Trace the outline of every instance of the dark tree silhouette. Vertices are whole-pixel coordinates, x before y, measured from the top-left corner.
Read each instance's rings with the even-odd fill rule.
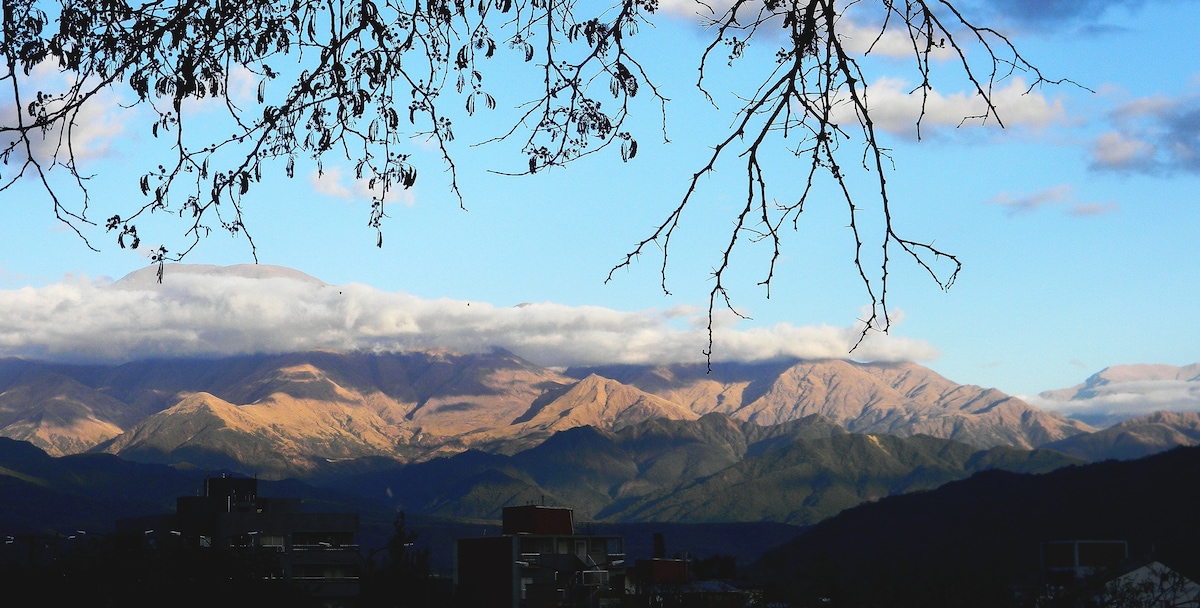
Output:
[[[6,113],[0,121],[1,192],[24,180],[41,184],[57,217],[76,230],[95,221],[77,146],[85,110],[105,94],[120,90],[131,108],[148,109],[152,134],[171,143],[170,158],[136,178],[143,200],[126,209],[102,210],[103,223],[122,247],[139,247],[138,223],[152,213],[178,214],[188,237],[177,252],[159,246],[154,261],[178,260],[214,229],[254,240],[242,218],[247,198],[269,169],[293,175],[297,160],[345,157],[374,193],[368,221],[381,245],[385,198],[416,183],[412,137],[427,138],[439,150],[456,196],[460,177],[451,151],[455,133],[447,104],[461,104],[468,115],[496,106],[486,64],[496,53],[515,53],[537,76],[512,124],[495,139],[520,142],[518,169],[498,172],[528,174],[562,166],[610,147],[626,161],[638,155],[637,138],[626,125],[635,95],[650,96],[662,109],[665,140],[667,100],[628,43],[634,36],[654,35],[648,21],[658,0],[583,3],[566,0],[4,0],[1,48]],[[751,42],[778,49],[763,81],[736,95],[745,102],[732,112],[731,126],[661,223],[612,270],[626,267],[653,245],[661,249],[663,290],[671,241],[702,181],[727,158],[744,164],[745,195],[714,272],[709,301],[711,351],[713,311],[721,305],[735,311],[725,283],[734,250],[748,241],[764,242],[773,252],[761,278],[769,297],[786,225],[795,226],[819,178],[828,179],[844,201],[856,250],[855,265],[872,306],[862,331],[888,330],[888,273],[893,256],[909,256],[944,289],[952,285],[961,266],[957,258],[927,242],[902,237],[895,229],[885,174],[889,152],[878,140],[860,61],[865,53],[848,49],[842,32],[852,17],[878,23],[878,35],[901,33],[910,44],[918,91],[929,94],[935,53],[950,53],[970,88],[986,102],[982,114],[965,119],[1001,121],[991,101],[995,83],[1018,71],[1027,74],[1033,88],[1048,81],[1000,32],[971,22],[948,0],[735,0],[724,11],[709,11],[711,42],[700,58],[678,58],[699,66],[697,85],[707,95],[707,77],[719,64],[742,61]],[[192,132],[187,101],[213,98],[226,110],[233,133]],[[777,186],[764,172],[764,159],[773,154],[796,157],[799,191]],[[31,69],[52,65],[69,79],[65,89],[47,92],[31,89]],[[860,201],[846,181],[853,166],[872,175],[878,195]],[[249,74],[258,83],[256,103],[240,105],[231,95],[231,81]],[[72,178],[66,187],[48,175],[56,165]],[[883,249],[878,268],[866,252],[867,243]],[[873,214],[869,235],[863,214]]]
[[[429,548],[416,548],[418,533],[407,527],[405,515],[401,510],[393,521],[393,534],[384,548],[380,562],[376,564],[374,555],[370,556],[368,565],[369,571],[364,579],[358,605],[370,607],[398,607],[429,608],[452,605],[453,599],[449,581],[435,578],[431,572]]]

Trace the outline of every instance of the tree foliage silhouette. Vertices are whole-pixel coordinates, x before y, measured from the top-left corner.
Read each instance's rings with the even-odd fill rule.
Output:
[[[452,601],[449,585],[440,583],[432,574],[430,563],[430,550],[426,548],[416,548],[418,533],[407,526],[405,514],[401,510],[393,521],[393,533],[384,548],[384,554],[379,564],[375,563],[373,554],[368,561],[369,570],[363,582],[362,592],[358,603],[363,606],[428,608],[451,605]]]
[[[468,115],[496,107],[493,91],[505,81],[485,77],[496,54],[512,53],[537,75],[514,119],[494,140],[519,142],[518,175],[560,167],[611,147],[627,162],[638,154],[637,136],[627,125],[635,96],[649,96],[662,110],[665,141],[667,100],[629,41],[649,34],[658,0],[595,2],[560,0],[5,0],[0,45],[7,112],[0,123],[1,191],[31,180],[47,193],[55,215],[87,240],[79,228],[92,222],[87,176],[78,163],[87,107],[118,91],[127,110],[148,110],[150,132],[171,143],[170,157],[136,178],[143,200],[125,209],[104,212],[103,225],[123,248],[140,246],[139,223],[152,213],[176,214],[185,223],[187,239],[176,252],[159,246],[153,261],[178,260],[215,229],[254,241],[243,219],[244,205],[267,170],[294,176],[297,160],[323,161],[333,155],[347,159],[373,195],[368,221],[382,246],[386,199],[417,182],[413,137],[432,142],[448,172],[451,191],[462,201],[451,142],[456,138],[450,106],[460,104]],[[1000,32],[973,23],[948,0],[733,0],[722,9],[708,9],[710,43],[699,59],[697,86],[709,99],[709,74],[720,64],[744,61],[751,43],[778,47],[764,79],[742,92],[729,129],[660,224],[612,269],[625,268],[655,245],[661,250],[663,291],[672,239],[704,180],[726,159],[743,164],[745,193],[718,261],[709,298],[709,354],[712,347],[712,315],[720,305],[734,310],[726,280],[734,250],[748,241],[765,242],[772,252],[760,278],[769,298],[786,226],[797,224],[819,178],[827,178],[846,205],[858,275],[872,305],[862,331],[888,330],[888,272],[894,256],[909,256],[944,289],[953,284],[961,266],[957,258],[927,242],[906,238],[895,230],[887,182],[888,150],[879,142],[860,61],[866,53],[848,48],[844,32],[856,18],[878,23],[878,38],[899,34],[908,42],[922,100],[932,91],[931,76],[939,53],[955,58],[967,85],[986,102],[977,120],[1001,120],[991,100],[996,83],[1017,71],[1028,76],[1031,88],[1049,81]],[[208,99],[223,107],[233,134],[193,133],[188,103]],[[763,162],[772,154],[794,157],[799,192],[789,192],[767,178]],[[29,74],[48,65],[68,78],[62,90],[37,91]],[[854,165],[871,175],[877,195],[861,201],[846,180]],[[231,91],[246,77],[257,83],[256,102],[240,104]],[[56,165],[72,177],[64,187],[48,175]],[[879,263],[866,250],[867,244],[882,248]]]

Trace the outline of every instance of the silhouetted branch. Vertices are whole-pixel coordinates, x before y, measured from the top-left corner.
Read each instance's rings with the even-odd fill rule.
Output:
[[[137,178],[144,201],[113,213],[103,223],[123,248],[140,246],[139,223],[153,213],[178,215],[186,228],[179,252],[158,245],[152,261],[180,260],[215,229],[244,238],[258,258],[245,222],[246,197],[274,165],[292,179],[298,158],[308,158],[321,176],[330,155],[348,160],[373,199],[367,219],[381,247],[387,198],[417,182],[411,138],[433,142],[449,175],[449,188],[465,208],[451,146],[456,134],[446,103],[456,98],[468,116],[497,105],[484,83],[486,61],[505,48],[530,65],[543,79],[509,126],[487,142],[519,141],[521,168],[498,173],[520,175],[563,166],[616,144],[623,161],[637,156],[638,140],[626,126],[634,96],[646,90],[663,110],[663,137],[666,141],[666,98],[627,44],[657,8],[657,0],[619,0],[611,4],[555,0],[156,0],[8,0],[3,4],[2,82],[14,106],[0,125],[0,160],[13,169],[0,179],[0,193],[32,178],[47,193],[54,213],[91,246],[79,228],[90,223],[88,181],[78,165],[81,111],[119,89],[152,115],[151,134],[167,143],[170,159]],[[992,99],[997,82],[1016,73],[1030,75],[1030,88],[1053,82],[1027,61],[1004,34],[971,22],[947,0],[737,0],[709,19],[712,37],[698,61],[697,89],[714,105],[705,78],[723,47],[729,66],[744,59],[751,43],[778,46],[773,69],[742,98],[729,128],[662,222],[608,273],[629,266],[653,244],[662,251],[661,286],[665,293],[672,238],[705,178],[732,155],[745,161],[745,197],[711,276],[707,356],[712,359],[716,307],[736,312],[726,280],[733,252],[748,243],[766,243],[771,252],[760,282],[769,297],[783,248],[784,224],[795,226],[821,178],[830,180],[846,206],[855,249],[854,263],[871,305],[860,336],[889,329],[888,282],[894,254],[906,253],[944,289],[952,286],[962,265],[956,257],[929,242],[903,237],[895,228],[885,172],[889,152],[879,143],[860,58],[845,47],[841,27],[851,10],[882,17],[872,48],[892,31],[908,37],[922,98],[917,134],[925,117],[935,53],[949,53],[984,106],[980,114],[962,119],[1002,122]],[[763,168],[777,152],[800,162],[799,194],[785,203]],[[847,180],[845,143],[861,144],[861,170],[873,176],[878,195],[855,195]],[[192,130],[193,104],[217,99],[232,133]],[[63,93],[23,92],[33,70],[52,65],[69,81]],[[256,79],[257,99],[242,108],[232,91],[236,80]],[[49,176],[58,167],[72,177],[70,197]],[[869,269],[868,244],[881,247],[881,267]],[[784,31],[781,39],[762,36],[767,27]]]

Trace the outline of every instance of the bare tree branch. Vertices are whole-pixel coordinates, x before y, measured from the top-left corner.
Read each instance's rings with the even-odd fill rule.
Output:
[[[5,71],[0,77],[14,108],[0,123],[0,159],[10,173],[0,177],[0,192],[32,179],[47,193],[54,214],[89,244],[80,228],[92,223],[87,176],[80,172],[77,128],[82,112],[102,94],[120,91],[152,115],[151,133],[169,144],[171,158],[137,177],[144,201],[113,213],[103,222],[122,248],[140,246],[139,224],[151,214],[177,214],[185,226],[182,244],[160,245],[151,258],[157,264],[181,259],[216,229],[245,239],[258,259],[244,216],[249,194],[273,166],[294,178],[296,160],[308,158],[322,174],[327,158],[345,158],[373,196],[367,220],[382,247],[386,200],[417,181],[412,138],[435,143],[460,206],[465,208],[453,153],[454,129],[447,103],[457,100],[469,116],[497,105],[485,86],[486,62],[499,51],[514,53],[538,73],[542,81],[492,143],[509,140],[520,144],[521,169],[496,171],[515,176],[558,168],[615,145],[626,162],[638,154],[637,138],[626,126],[637,93],[646,91],[662,110],[663,138],[666,142],[666,98],[627,42],[648,26],[658,0],[617,0],[611,3],[547,0],[5,0],[0,48]],[[741,99],[729,127],[662,222],[608,273],[628,267],[653,245],[661,251],[660,284],[666,293],[671,241],[705,178],[727,162],[744,162],[745,197],[712,272],[706,357],[714,356],[714,316],[722,306],[736,314],[727,281],[736,249],[764,242],[771,252],[760,282],[769,298],[784,247],[785,223],[795,229],[818,184],[827,180],[846,206],[856,269],[871,306],[859,337],[889,329],[888,283],[894,256],[909,257],[944,290],[954,284],[962,263],[929,241],[909,239],[896,229],[886,175],[890,152],[879,142],[860,59],[891,32],[908,38],[922,99],[917,132],[926,116],[936,53],[949,53],[971,89],[985,102],[982,113],[962,119],[1003,123],[992,98],[998,82],[1017,73],[1030,76],[1030,89],[1051,82],[1000,32],[971,22],[948,0],[735,0],[727,9],[708,18],[710,40],[698,61],[696,87],[715,106],[707,77],[724,48],[728,66],[744,60],[751,44],[775,45],[774,66]],[[841,30],[853,10],[878,16],[878,33],[865,54],[848,51]],[[193,129],[193,104],[217,99],[234,131],[227,137]],[[32,69],[51,64],[69,81],[64,92],[25,94]],[[799,164],[798,193],[767,176],[777,154]],[[230,88],[244,74],[258,79],[256,102],[240,105]],[[870,197],[857,195],[846,167],[855,164],[874,181]],[[68,195],[51,176],[53,169],[71,176]]]

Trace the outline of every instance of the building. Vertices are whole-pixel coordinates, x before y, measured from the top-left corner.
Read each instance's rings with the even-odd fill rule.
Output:
[[[302,511],[302,499],[258,496],[257,479],[223,477],[205,479],[202,496],[178,497],[175,514],[164,514],[117,521],[117,534],[126,546],[136,543],[145,547],[229,551],[252,568],[256,576],[300,585],[313,596],[323,598],[328,606],[349,605],[359,591],[359,580],[363,562],[355,537],[358,530],[358,515],[349,513],[311,513]]]
[[[695,580],[690,571],[688,559],[653,558],[636,560],[630,578],[632,590],[630,605],[641,608],[742,608],[752,604],[753,594],[723,581]]]
[[[529,505],[503,508],[501,536],[458,539],[455,546],[455,583],[461,604],[475,608],[548,608],[618,606],[625,590],[625,558],[623,536],[575,534],[572,509]]]
[[[1157,608],[1200,608],[1200,585],[1177,571],[1151,558],[1129,559],[1127,541],[1092,540],[1088,541],[1056,541],[1042,544],[1042,576],[1044,584],[1037,605],[1084,605],[1102,608],[1152,607]]]

